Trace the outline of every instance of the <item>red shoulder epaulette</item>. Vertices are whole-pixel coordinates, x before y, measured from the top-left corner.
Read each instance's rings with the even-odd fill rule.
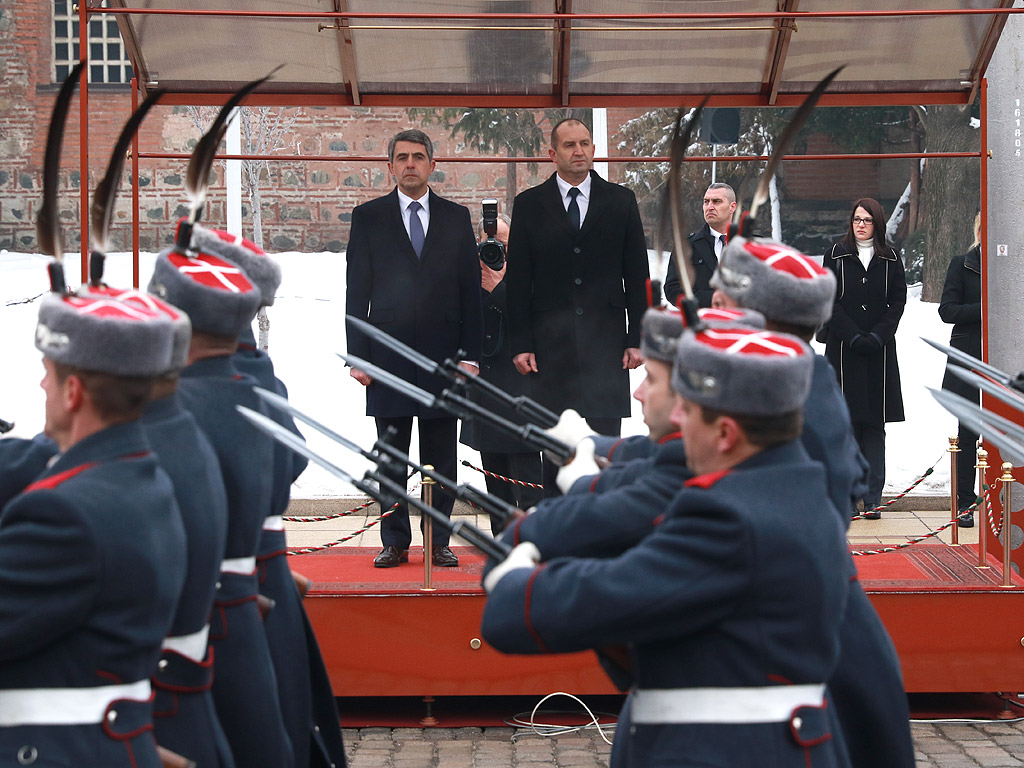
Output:
[[[695,487],[705,489],[710,488],[721,479],[730,473],[730,469],[724,469],[719,471],[696,476],[689,479],[684,482],[684,487]]]
[[[24,489],[24,493],[36,490],[43,490],[55,488],[64,482],[81,473],[97,465],[97,462],[89,462],[33,483]]]

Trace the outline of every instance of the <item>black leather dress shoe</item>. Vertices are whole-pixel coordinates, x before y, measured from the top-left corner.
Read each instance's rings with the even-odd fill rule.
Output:
[[[974,527],[974,515],[972,510],[967,509],[959,513],[957,520],[957,526],[961,528],[969,528]]]
[[[432,561],[433,565],[441,567],[457,567],[459,564],[459,560],[450,549],[448,546],[441,546],[439,547],[434,547],[432,551]]]
[[[408,550],[399,550],[397,547],[388,545],[384,547],[381,551],[375,558],[373,562],[374,567],[381,568],[386,568],[395,567],[400,564],[408,562]]]

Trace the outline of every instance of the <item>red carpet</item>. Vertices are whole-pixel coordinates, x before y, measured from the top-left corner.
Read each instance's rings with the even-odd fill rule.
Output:
[[[980,570],[976,567],[978,552],[974,545],[952,546],[941,543],[922,543],[890,553],[854,557],[860,580],[866,591],[894,591],[926,588],[931,591],[963,590],[967,589],[990,590],[999,586],[1002,576],[1002,566],[993,555],[989,557],[991,568]],[[1024,580],[1015,574],[1014,583],[1018,586],[1024,586]]]
[[[289,566],[313,581],[310,594],[380,593],[397,594],[422,590],[424,573],[421,547],[412,547],[409,552],[409,563],[392,568],[373,568],[373,560],[380,548],[339,547],[310,554],[290,556]],[[482,571],[486,558],[474,548],[453,546],[452,550],[460,560],[459,567],[433,567],[431,587],[441,593],[483,593],[480,585]]]

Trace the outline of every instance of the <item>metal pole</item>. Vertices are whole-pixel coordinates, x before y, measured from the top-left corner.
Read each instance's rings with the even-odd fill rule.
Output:
[[[961,451],[958,444],[958,436],[952,436],[948,438],[949,444],[951,478],[950,479],[950,489],[951,497],[950,501],[951,511],[951,520],[954,524],[951,528],[951,545],[958,545],[958,525],[955,524],[958,516],[958,465],[959,455]]]
[[[423,529],[423,548],[424,580],[423,591],[433,591],[432,582],[432,552],[433,548],[432,537],[432,520],[427,514],[421,513]],[[436,482],[431,478],[425,475],[422,479],[422,497],[425,504],[433,507],[433,489]],[[425,469],[433,471],[433,465],[424,465]]]
[[[139,207],[140,201],[139,178],[139,148],[138,131],[132,136],[131,163],[132,209],[132,248],[133,252],[132,267],[132,284],[135,289],[139,288],[140,279],[139,274],[140,243],[139,230]],[[137,77],[131,79],[132,114],[139,108],[139,94]]]
[[[1002,536],[1003,558],[1003,574],[1002,587],[1012,587],[1011,542],[1011,531],[1012,519],[1011,515],[1012,493],[1012,485],[1014,481],[1012,474],[1012,465],[1008,462],[1004,462],[1001,467],[1002,474],[998,481],[1002,484],[1003,503],[1001,532]]]
[[[977,462],[975,466],[978,474],[978,487],[981,500],[975,512],[976,523],[979,528],[979,536],[978,549],[979,557],[978,568],[989,568],[987,560],[987,536],[989,528],[989,521],[986,495],[984,491],[985,483],[985,474],[988,467],[987,460],[988,453],[984,448],[979,446],[977,452]]]

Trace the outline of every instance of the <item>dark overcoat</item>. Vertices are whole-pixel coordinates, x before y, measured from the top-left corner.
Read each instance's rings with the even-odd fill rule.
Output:
[[[507,283],[502,279],[489,294],[481,289],[483,309],[483,337],[479,375],[512,396],[531,396],[530,377],[519,374],[513,367],[507,313]],[[537,451],[521,441],[502,433],[478,419],[462,421],[461,442],[478,451],[494,453],[524,453]],[[486,406],[489,410],[517,424],[527,423],[525,419],[511,408],[496,404],[494,399],[474,389],[469,392],[472,400]]]
[[[161,465],[171,480],[183,522],[187,544],[186,577],[171,630],[152,682],[155,690],[154,726],[157,743],[199,764],[219,768],[234,766],[230,748],[215,712],[212,694],[212,658],[207,654],[209,621],[225,548],[228,512],[226,495],[217,459],[209,440],[200,430],[193,416],[183,408],[176,393],[147,403],[140,423]],[[201,635],[204,629],[208,634],[201,653],[196,647],[191,654],[184,653],[176,643],[189,636]]]
[[[718,265],[714,243],[718,235],[712,231],[706,222],[703,227],[689,234],[688,239],[691,249],[691,262],[694,268],[694,280],[693,291],[699,307],[710,307],[714,291],[710,284],[710,280]],[[676,306],[679,297],[683,292],[674,254],[670,258],[666,276],[664,289],[665,297],[672,306]]]
[[[170,629],[185,575],[186,540],[170,480],[160,467],[136,421],[105,428],[73,445],[34,482],[5,506],[0,519],[0,690],[7,694],[20,689],[96,689],[104,686],[145,682],[156,667],[163,640]],[[141,692],[139,698],[110,695],[109,713],[97,715],[96,722],[68,725],[13,723],[32,711],[9,702],[0,732],[0,765],[70,765],[86,768],[160,768],[152,733],[152,705]],[[83,714],[49,701],[45,714],[60,717]]]
[[[965,254],[953,257],[948,267],[938,310],[942,322],[953,324],[950,340],[950,346],[980,359],[982,354],[981,335],[981,260],[980,245]],[[948,368],[955,363],[947,363],[947,369],[942,382],[942,387],[977,403],[980,391],[948,372]]]
[[[841,240],[835,243],[824,256],[824,266],[837,274],[837,292],[828,326],[825,355],[833,367],[849,408],[851,421],[878,424],[905,420],[895,339],[896,331],[906,303],[906,286],[904,266],[899,256],[892,248],[886,247],[883,252],[874,254],[866,271],[858,257],[856,248]],[[855,336],[876,333],[883,345],[882,349],[863,354],[851,349],[850,344]]]
[[[44,471],[48,462],[58,451],[58,446],[41,432],[31,439],[9,437],[0,440],[0,509]]]
[[[547,181],[516,196],[509,241],[510,258],[506,275],[512,356],[533,351],[540,372],[531,375],[534,397],[556,413],[571,407],[586,417],[619,418],[630,415],[629,373],[621,367],[624,349],[640,346],[641,319],[646,307],[646,283],[649,273],[643,229],[634,193],[624,187],[607,182],[592,171],[591,201],[579,232],[571,226],[553,173]]]
[[[636,690],[737,687],[825,683],[833,669],[839,649],[838,626],[846,602],[848,573],[835,565],[844,558],[846,542],[836,516],[820,512],[829,505],[823,472],[795,442],[763,451],[730,471],[689,479],[649,536],[618,556],[602,559],[559,557],[536,568],[512,570],[491,590],[481,626],[488,642],[508,653],[566,652],[630,642]],[[827,736],[828,714],[805,706],[785,722],[716,724],[641,724],[633,722],[629,702],[621,714],[611,760],[612,767],[666,765],[835,766],[845,761]]]
[[[421,258],[417,258],[404,225],[396,187],[391,193],[354,208],[347,252],[347,314],[365,320],[436,362],[455,357],[461,348],[465,359],[479,362],[482,336],[480,290],[480,269],[469,209],[429,192],[429,222]],[[371,341],[356,328],[347,327],[347,351],[391,372],[421,388],[438,395],[446,381],[421,370],[389,348]],[[367,389],[367,415],[378,417],[447,417],[444,411],[425,408],[375,381]]]

